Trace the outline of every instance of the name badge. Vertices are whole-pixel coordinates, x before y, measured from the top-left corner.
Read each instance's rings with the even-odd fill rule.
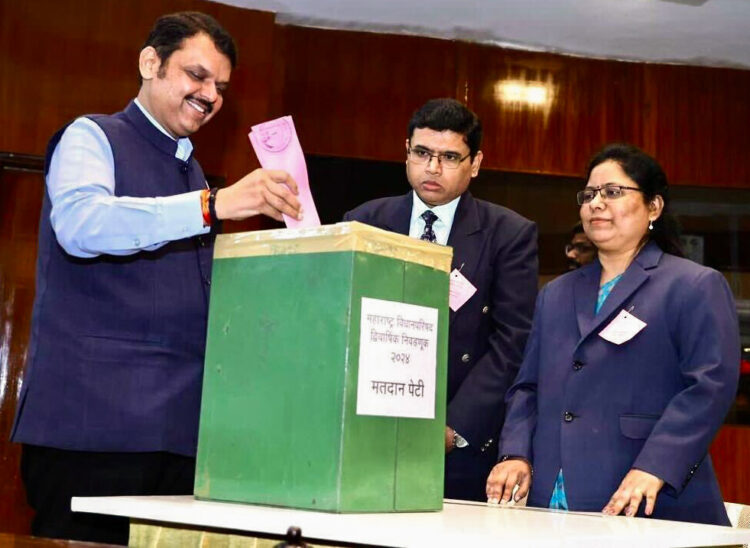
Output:
[[[647,324],[624,309],[599,333],[600,337],[612,343],[619,345],[630,340],[645,327]]]
[[[458,269],[454,269],[450,274],[449,293],[449,306],[454,312],[459,309],[476,293],[477,289]]]

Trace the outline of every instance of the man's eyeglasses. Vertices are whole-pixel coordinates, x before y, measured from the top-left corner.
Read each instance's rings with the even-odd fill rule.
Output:
[[[433,157],[437,158],[439,164],[443,167],[449,169],[456,169],[465,160],[471,156],[470,153],[463,157],[459,154],[454,152],[449,152],[433,153],[431,150],[419,147],[408,148],[408,159],[415,164],[420,165],[429,163]]]
[[[641,188],[616,185],[607,185],[599,187],[590,187],[576,193],[578,206],[589,203],[596,197],[599,192],[604,200],[612,200],[620,198],[623,194],[623,190],[633,190],[643,192]]]

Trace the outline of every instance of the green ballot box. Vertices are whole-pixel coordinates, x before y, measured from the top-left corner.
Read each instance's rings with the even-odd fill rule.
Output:
[[[447,359],[449,276],[452,249],[352,222],[313,228],[222,235],[217,238],[214,260],[195,485],[195,495],[200,498],[339,512],[381,512],[438,510],[442,509]]]

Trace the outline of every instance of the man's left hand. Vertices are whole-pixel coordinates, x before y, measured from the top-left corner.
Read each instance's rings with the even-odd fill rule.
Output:
[[[619,487],[601,513],[608,515],[617,515],[625,511],[626,516],[635,516],[641,502],[645,497],[645,515],[650,516],[653,511],[658,492],[664,486],[664,481],[656,476],[641,470],[631,469],[622,481]]]

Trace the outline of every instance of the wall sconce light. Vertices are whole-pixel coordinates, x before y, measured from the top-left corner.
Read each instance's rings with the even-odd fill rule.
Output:
[[[519,80],[500,80],[495,85],[494,91],[496,99],[503,103],[510,103],[521,104],[530,106],[543,107],[550,105],[554,94],[552,84],[541,82],[531,82]]]
[[[538,79],[530,80],[522,73],[515,79],[507,79],[497,80],[493,85],[492,91],[495,101],[500,104],[503,111],[519,114],[526,112],[541,115],[544,125],[548,123],[557,91],[551,74],[547,74],[546,81]]]

